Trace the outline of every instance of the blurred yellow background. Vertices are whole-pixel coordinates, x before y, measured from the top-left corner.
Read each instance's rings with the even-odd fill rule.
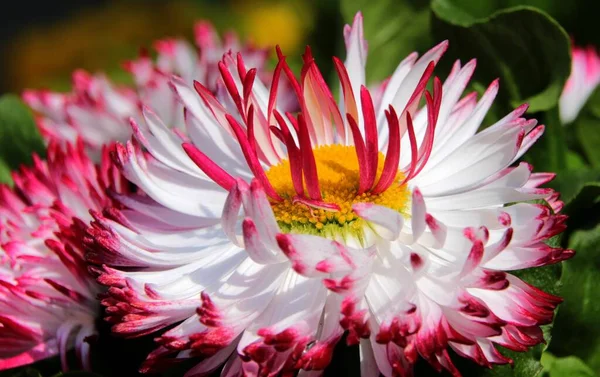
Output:
[[[193,22],[202,19],[210,20],[220,32],[231,30],[238,32],[242,40],[252,41],[259,46],[271,46],[278,43],[288,56],[299,56],[306,44],[311,42],[317,24],[316,14],[324,8],[338,8],[334,1],[280,0],[260,0],[256,1],[238,0],[221,1],[197,0],[162,1],[156,0],[114,0],[87,4],[83,1],[73,4],[63,12],[59,11],[49,22],[35,22],[35,13],[17,30],[12,30],[12,35],[3,45],[3,68],[0,80],[0,92],[19,92],[26,88],[39,88],[46,87],[57,90],[68,90],[70,86],[70,76],[73,69],[82,68],[93,72],[102,71],[118,82],[127,82],[129,77],[121,68],[121,62],[136,57],[140,47],[151,47],[152,41],[166,37],[184,37],[191,40]],[[332,40],[341,40],[341,27],[336,34],[330,36]],[[339,26],[333,20],[327,27]]]

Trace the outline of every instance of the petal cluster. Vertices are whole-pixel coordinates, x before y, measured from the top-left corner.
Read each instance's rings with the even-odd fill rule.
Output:
[[[346,343],[360,345],[362,375],[410,376],[416,360],[425,359],[435,368],[459,375],[447,350],[486,366],[512,362],[497,350],[498,345],[520,352],[544,341],[540,326],[550,322],[560,299],[522,281],[510,272],[559,262],[573,255],[572,251],[549,247],[544,241],[565,229],[558,193],[541,187],[555,176],[548,173],[532,173],[532,166],[517,161],[542,134],[544,127],[524,117],[526,104],[477,133],[499,89],[494,80],[480,99],[475,92],[463,95],[477,62],[456,63],[444,82],[434,77],[431,93],[426,87],[448,43],[442,42],[420,57],[415,52],[400,63],[394,74],[372,93],[364,86],[367,45],[362,36],[362,16],[358,13],[352,26],[345,27],[347,61],[334,60],[341,87],[341,100],[335,101],[308,48],[299,79],[289,68],[281,51],[270,84],[265,85],[241,54],[225,54],[218,64],[223,91],[214,93],[205,85],[173,76],[169,86],[184,109],[182,132],[175,132],[151,105],[143,107],[141,119],[130,119],[134,138],[114,151],[115,165],[145,194],[115,196],[123,207],[93,213],[95,219],[85,236],[89,261],[98,265],[98,281],[111,288],[102,303],[115,333],[129,338],[158,332],[158,348],[149,355],[141,371],[155,371],[190,357],[200,360],[187,376],[204,375],[225,364],[222,376],[264,376],[291,375],[299,369],[316,376],[329,364],[335,344],[347,333]],[[356,165],[326,160],[340,169],[355,166],[356,189],[344,203],[332,199],[332,182],[319,167],[322,149],[334,145],[353,151]],[[360,224],[350,231],[320,233],[318,225],[300,216],[290,220],[304,226],[286,226],[275,216],[281,203],[299,207],[327,224]],[[301,110],[297,113],[286,112],[277,99],[283,82],[293,89]],[[363,199],[380,196],[397,186],[407,194],[400,206]],[[290,171],[272,174],[283,163]]]
[[[74,347],[83,367],[88,370],[90,343],[96,335],[95,323],[100,307],[95,297],[101,290],[88,271],[77,234],[89,219],[88,208],[103,208],[110,205],[111,201],[105,194],[108,189],[122,192],[128,183],[120,179],[120,174],[108,160],[108,148],[103,151],[103,163],[96,167],[86,155],[83,143],[61,146],[53,141],[49,146],[47,160],[42,160],[34,156],[34,167],[25,167],[13,174],[14,188],[3,185],[0,189],[0,370],[28,364],[51,356],[60,355],[63,369],[67,369],[67,352]]]
[[[43,135],[49,139],[73,142],[80,137],[92,151],[99,152],[103,145],[119,140],[124,142],[132,134],[127,119],[140,117],[140,104],[144,103],[154,108],[168,125],[173,126],[182,124],[182,109],[168,86],[170,76],[174,74],[189,82],[194,79],[203,82],[214,92],[219,91],[216,78],[219,72],[217,64],[223,54],[229,51],[243,51],[248,62],[259,69],[262,75],[267,55],[265,50],[255,48],[250,45],[242,45],[234,33],[229,33],[221,40],[212,26],[206,22],[199,22],[193,27],[196,43],[193,47],[187,41],[176,39],[166,39],[157,41],[154,45],[157,55],[157,59],[152,59],[146,51],[142,51],[139,58],[125,63],[125,69],[132,74],[135,88],[117,86],[102,74],[92,75],[82,70],[76,71],[73,75],[73,92],[64,94],[43,90],[31,90],[24,92],[23,98],[39,115],[37,123]]]

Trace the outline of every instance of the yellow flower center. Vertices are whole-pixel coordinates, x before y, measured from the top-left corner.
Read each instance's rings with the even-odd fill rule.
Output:
[[[405,176],[402,172],[398,171],[392,185],[385,191],[379,194],[365,193],[358,195],[359,179],[359,167],[358,160],[354,146],[330,145],[317,147],[313,150],[316,162],[320,189],[324,202],[337,204],[341,211],[333,211],[310,207],[303,203],[293,202],[295,192],[290,171],[290,162],[286,159],[271,167],[266,174],[275,191],[285,200],[271,203],[277,221],[283,232],[316,234],[331,238],[344,237],[349,234],[361,238],[365,222],[351,209],[354,203],[371,203],[391,208],[406,216],[410,193],[406,185],[400,185]],[[380,151],[377,174],[375,182],[377,182],[383,169],[385,157]]]

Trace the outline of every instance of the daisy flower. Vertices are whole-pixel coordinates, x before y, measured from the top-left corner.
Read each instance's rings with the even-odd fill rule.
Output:
[[[330,361],[334,347],[346,332],[346,343],[360,345],[362,376],[407,376],[421,357],[437,369],[459,375],[448,354],[449,349],[484,366],[512,362],[495,348],[499,345],[519,352],[544,341],[540,325],[550,323],[561,299],[537,289],[509,272],[556,263],[573,255],[572,251],[549,247],[543,242],[564,229],[565,216],[556,214],[562,205],[556,193],[541,186],[555,177],[550,173],[533,173],[527,162],[514,165],[545,129],[523,116],[528,106],[521,106],[481,132],[477,132],[499,89],[495,80],[479,100],[476,93],[463,94],[477,63],[456,63],[443,84],[432,72],[449,44],[444,41],[423,55],[409,54],[374,96],[365,86],[367,44],[363,39],[361,14],[344,31],[347,50],[346,62],[333,58],[341,87],[341,99],[336,101],[307,48],[300,77],[295,77],[281,53],[269,87],[264,85],[238,55],[227,54],[219,67],[228,94],[215,97],[209,88],[174,77],[170,85],[184,107],[185,135],[173,132],[150,107],[144,108],[142,122],[131,121],[135,139],[115,149],[115,161],[125,176],[147,194],[117,197],[128,210],[99,214],[87,232],[88,260],[99,265],[99,282],[111,287],[103,303],[115,333],[129,338],[166,330],[155,337],[159,347],[149,355],[141,371],[154,371],[195,356],[201,360],[186,376],[202,376],[225,364],[221,376],[291,376],[300,368],[302,376],[319,376]],[[277,106],[278,84],[284,76],[292,84],[301,108],[299,113],[284,112]],[[545,199],[553,208],[531,203]]]
[[[593,47],[584,48],[573,46],[572,51],[572,62],[571,73],[565,85],[559,101],[559,108],[560,118],[563,124],[568,124],[574,121],[585,104],[596,88],[600,83],[600,57],[597,52]]]
[[[26,365],[45,358],[60,355],[63,369],[67,369],[67,351],[74,348],[84,368],[89,369],[89,341],[96,337],[95,322],[101,308],[95,297],[100,290],[87,268],[77,236],[76,227],[82,227],[89,219],[88,208],[103,208],[111,203],[104,193],[107,188],[122,192],[119,172],[109,162],[107,148],[103,154],[105,163],[96,168],[85,154],[83,142],[74,147],[68,145],[64,150],[55,143],[51,143],[48,152],[48,161],[44,161],[34,156],[34,167],[24,167],[18,172],[12,173],[15,184],[13,190],[4,184],[0,189],[0,370]]]
[[[171,75],[175,74],[190,82],[195,79],[205,83],[212,91],[217,92],[218,61],[226,51],[242,51],[249,62],[265,75],[262,71],[267,58],[266,50],[254,48],[250,45],[242,45],[233,33],[226,34],[222,42],[212,26],[205,22],[198,22],[194,29],[196,47],[183,40],[166,39],[155,42],[154,47],[157,53],[156,60],[151,59],[148,53],[143,51],[139,59],[125,63],[125,68],[132,74],[135,84],[135,88],[117,87],[102,74],[92,75],[82,70],[76,71],[73,75],[73,91],[69,93],[58,93],[45,90],[28,90],[23,93],[23,100],[41,115],[37,119],[38,127],[47,139],[59,140],[73,142],[79,137],[83,138],[87,146],[98,155],[103,145],[117,140],[124,141],[130,137],[131,131],[127,121],[129,117],[140,118],[139,103],[143,102],[152,106],[169,125],[182,124],[181,108],[169,88],[168,83]]]

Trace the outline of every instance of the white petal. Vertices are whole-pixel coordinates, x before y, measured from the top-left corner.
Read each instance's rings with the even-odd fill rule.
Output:
[[[493,188],[491,189],[482,189],[464,193],[436,198],[428,198],[426,202],[428,207],[435,213],[435,210],[448,210],[473,209],[496,206],[500,206],[509,203],[526,201],[545,198],[544,194],[527,193],[510,188]]]
[[[360,339],[359,351],[360,359],[361,377],[379,377],[380,373],[371,344],[370,340],[366,339]]]
[[[413,240],[415,243],[423,233],[425,229],[426,223],[426,207],[425,202],[421,193],[419,189],[416,186],[413,190],[412,200],[411,221],[411,225]]]
[[[402,228],[404,220],[400,213],[387,207],[377,205],[370,203],[358,203],[353,205],[353,209],[358,215],[376,226],[375,232],[382,237],[389,240],[393,240],[397,239]]]
[[[324,277],[333,272],[350,272],[356,265],[347,248],[340,243],[318,236],[298,234],[278,234],[277,239],[279,245],[285,254],[291,261],[293,269],[298,273],[308,277]]]
[[[156,201],[172,209],[191,215],[216,218],[220,216],[227,193],[212,181],[196,178],[169,168],[157,162],[140,160],[145,158],[138,155],[128,143],[129,157],[125,166],[126,177],[134,182]]]

